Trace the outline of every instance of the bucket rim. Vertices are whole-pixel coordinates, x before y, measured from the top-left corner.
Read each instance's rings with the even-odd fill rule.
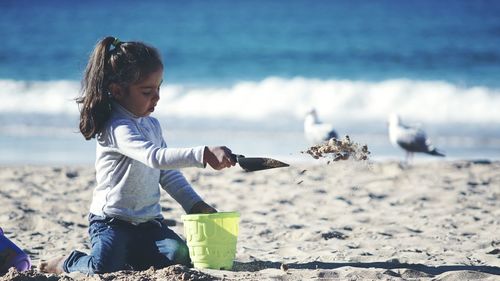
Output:
[[[182,220],[196,220],[204,218],[238,218],[240,217],[240,213],[236,211],[232,211],[230,212],[222,212],[203,214],[189,214],[183,215],[181,216]]]

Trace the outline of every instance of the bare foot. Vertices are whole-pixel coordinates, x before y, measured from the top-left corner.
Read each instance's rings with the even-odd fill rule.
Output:
[[[46,273],[59,274],[60,274],[64,273],[63,266],[63,264],[66,258],[65,256],[60,256],[51,259],[45,262],[40,262],[38,266],[39,271]]]

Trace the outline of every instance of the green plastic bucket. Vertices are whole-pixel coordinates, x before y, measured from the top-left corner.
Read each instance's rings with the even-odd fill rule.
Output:
[[[184,231],[191,259],[195,268],[225,269],[229,271],[232,267],[236,252],[237,239],[239,228],[239,220],[240,216],[238,212],[218,212],[220,213],[183,215],[182,218],[184,225]]]

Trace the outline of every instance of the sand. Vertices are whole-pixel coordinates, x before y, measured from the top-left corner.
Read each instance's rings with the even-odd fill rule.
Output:
[[[180,266],[137,272],[120,272],[98,276],[90,276],[74,273],[57,276],[42,274],[35,269],[22,273],[10,271],[1,280],[282,280],[500,280],[500,162],[478,161],[423,161],[403,170],[396,162],[365,162],[343,161],[327,163],[319,161],[312,163],[294,163],[289,167],[245,174],[238,166],[221,172],[208,169],[184,169],[185,174],[205,200],[221,211],[239,211],[241,215],[240,232],[233,271],[191,269]],[[28,253],[35,264],[42,260],[77,249],[89,251],[87,213],[95,180],[93,168],[89,166],[0,166],[0,224],[9,238]],[[162,202],[164,216],[169,219],[175,231],[182,234],[181,207],[164,192]]]

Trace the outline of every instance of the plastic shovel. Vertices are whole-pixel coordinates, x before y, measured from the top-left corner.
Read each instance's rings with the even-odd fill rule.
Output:
[[[289,167],[289,164],[273,159],[269,158],[255,157],[247,157],[240,155],[232,154],[233,160],[235,160],[246,172],[250,172],[275,168],[285,167]]]

